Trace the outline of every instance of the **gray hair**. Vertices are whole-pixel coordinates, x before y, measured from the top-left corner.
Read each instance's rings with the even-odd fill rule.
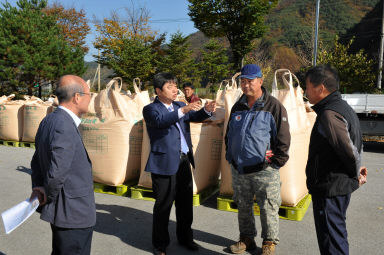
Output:
[[[80,93],[80,94],[84,93],[83,85],[75,83],[72,83],[64,86],[59,86],[61,85],[60,83],[56,90],[56,95],[60,104],[61,103],[67,102],[71,100],[71,98],[73,98],[76,93]]]

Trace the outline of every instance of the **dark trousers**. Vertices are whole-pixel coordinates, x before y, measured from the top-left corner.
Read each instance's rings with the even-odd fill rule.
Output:
[[[179,168],[176,174],[171,176],[152,174],[152,183],[154,195],[156,200],[154,205],[153,214],[152,245],[159,250],[164,250],[169,245],[170,241],[168,226],[170,214],[173,202],[175,202],[176,210],[176,218],[177,224],[176,231],[178,242],[185,242],[193,239],[193,235],[191,227],[193,219],[193,189],[191,169],[189,161],[186,155],[184,153],[181,157]]]
[[[91,246],[93,231],[93,227],[88,228],[74,229],[63,228],[57,227],[51,224],[52,234],[52,251],[51,255],[89,255],[91,252]]]
[[[319,248],[322,255],[337,255],[341,254],[345,255],[349,255],[349,245],[347,237],[346,220],[346,213],[350,200],[350,194],[339,196],[330,198],[314,195],[312,196],[314,217],[317,236]]]

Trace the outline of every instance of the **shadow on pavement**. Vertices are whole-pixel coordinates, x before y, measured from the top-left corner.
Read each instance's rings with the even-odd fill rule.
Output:
[[[217,207],[217,197],[219,196],[219,192],[218,191],[216,192],[210,196],[207,200],[206,200],[200,205],[208,208],[216,209]]]
[[[152,226],[152,214],[147,212],[128,207],[114,205],[96,204],[97,214],[97,222],[94,230],[97,232],[109,235],[113,235],[120,238],[122,241],[131,246],[145,251],[152,252],[152,244],[151,240]],[[225,247],[232,243],[234,241],[221,236],[197,230],[194,230],[194,239],[203,242]],[[171,247],[171,246],[178,245],[175,236],[176,223],[170,220],[169,225],[169,230],[171,239],[170,250],[173,250],[177,247]],[[199,254],[213,255],[218,254],[222,254],[207,249],[203,247],[200,247]],[[183,254],[189,254],[189,252],[180,246],[176,249],[183,249]],[[195,254],[191,252],[190,254]]]
[[[366,152],[375,152],[380,153],[384,152],[384,142],[364,142],[364,145],[363,150]]]
[[[248,252],[244,254],[258,255],[261,255],[262,253],[262,248],[260,247],[255,248],[257,249],[250,251],[246,251]],[[223,251],[229,254],[233,254],[230,250],[230,248],[228,247],[224,249],[223,250]]]
[[[19,166],[15,169],[18,171],[20,171],[28,174],[31,175],[32,171],[30,168],[27,168],[23,166]]]

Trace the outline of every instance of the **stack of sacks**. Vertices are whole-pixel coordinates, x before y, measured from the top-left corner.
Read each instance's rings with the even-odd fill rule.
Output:
[[[23,110],[24,100],[19,100],[11,101],[15,94],[13,94],[9,96],[2,96],[0,99],[0,140],[11,141],[20,141],[22,137],[23,129],[22,131],[23,125]]]
[[[208,120],[202,123],[190,123],[191,131],[191,136],[195,166],[195,168],[191,167],[193,180],[193,193],[196,194],[208,187],[217,183],[220,172],[219,171],[223,131],[223,124],[224,120],[215,119],[215,121]],[[145,123],[144,124],[144,129],[142,149],[141,172],[138,185],[147,188],[152,188],[152,182],[150,173],[144,171],[148,158],[150,150],[150,142]],[[183,95],[180,91],[176,101],[183,101]],[[210,99],[202,99],[203,103],[204,102]]]
[[[122,78],[115,78],[108,83],[105,89],[101,91],[98,95],[93,94],[89,107],[89,112],[82,117],[82,122],[80,126],[80,130],[82,134],[84,143],[93,164],[93,173],[94,181],[110,185],[119,185],[129,180],[133,180],[138,178],[140,173],[140,166],[142,142],[143,126],[142,108],[149,103],[149,96],[147,91],[140,91],[134,80],[135,94],[130,96],[121,94]],[[120,79],[120,85],[117,83]]]
[[[27,142],[34,142],[37,131],[40,123],[45,116],[53,111],[52,102],[44,102],[40,99],[34,96],[30,97],[25,95],[25,101],[23,113],[23,130],[22,141]]]

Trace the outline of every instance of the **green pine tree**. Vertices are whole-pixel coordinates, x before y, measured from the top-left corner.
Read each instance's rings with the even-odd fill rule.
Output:
[[[83,58],[84,54],[81,49],[71,47],[65,40],[60,30],[54,17],[48,16],[41,11],[47,6],[47,1],[43,0],[19,0],[16,7],[12,6],[7,2],[3,4],[3,8],[0,8],[0,81],[2,85],[0,88],[0,94],[9,94],[11,93],[32,95],[36,83],[42,84],[55,81],[61,76],[65,74],[74,74],[81,75],[85,70]]]
[[[149,80],[154,74],[153,63],[156,54],[154,54],[153,49],[150,44],[145,44],[142,40],[135,38],[126,38],[121,40],[121,44],[112,45],[108,48],[104,48],[101,57],[96,56],[99,63],[106,66],[114,71],[115,75],[121,77],[130,84],[134,78],[139,77],[143,81]]]
[[[208,81],[208,85],[210,85],[221,82],[223,79],[227,78],[233,72],[231,69],[233,65],[229,63],[227,52],[227,49],[222,45],[216,39],[212,39],[204,45],[204,50],[202,53],[201,60],[198,66],[201,73],[204,79]]]
[[[171,35],[171,40],[164,50],[165,55],[158,64],[158,71],[165,72],[170,72],[177,77],[179,84],[186,82],[191,82],[195,85],[199,85],[197,79],[195,78],[199,77],[197,67],[194,60],[192,56],[192,50],[190,50],[190,46],[187,41],[187,37],[183,36],[181,32],[177,32]],[[195,79],[194,81],[193,76]]]

